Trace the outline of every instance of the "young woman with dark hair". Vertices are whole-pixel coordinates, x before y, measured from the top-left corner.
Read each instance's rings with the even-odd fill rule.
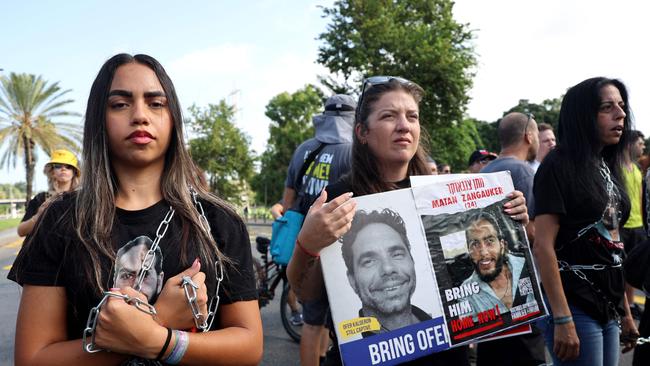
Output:
[[[249,239],[245,225],[229,205],[209,193],[199,170],[190,158],[183,139],[183,119],[174,87],[162,66],[150,56],[119,54],[108,60],[101,69],[91,88],[85,117],[83,153],[86,176],[79,191],[65,195],[46,210],[39,226],[23,247],[9,276],[24,287],[17,320],[15,357],[17,364],[94,364],[98,365],[178,363],[189,364],[258,364],[262,353],[262,326],[257,302]],[[133,258],[120,259],[120,273],[114,274],[116,254],[123,245],[144,235],[154,243]],[[162,276],[164,284],[153,305],[139,289],[152,276]],[[151,274],[153,261],[162,263],[162,273]],[[205,331],[200,333],[186,332],[194,326]],[[132,285],[118,288],[116,279]],[[90,353],[102,349],[112,351]]]
[[[619,321],[622,328],[621,340],[625,345],[624,352],[634,347],[634,339],[638,334],[624,294],[624,282],[621,264],[624,256],[623,244],[620,240],[619,231],[629,213],[629,201],[621,182],[624,149],[631,130],[631,113],[629,108],[627,91],[623,83],[617,80],[599,77],[586,80],[570,88],[563,99],[559,118],[558,145],[544,160],[536,173],[534,187],[536,206],[536,237],[534,251],[552,315],[544,325],[547,344],[557,366],[566,363],[584,365],[616,365],[619,357]]]
[[[299,234],[294,253],[287,270],[291,286],[302,301],[327,301],[318,254],[325,247],[332,243],[350,229],[356,206],[352,197],[410,187],[409,175],[430,175],[431,171],[427,163],[427,154],[420,142],[421,134],[425,131],[420,130],[419,104],[424,93],[421,87],[410,81],[397,77],[379,76],[366,79],[358,104],[354,131],[352,165],[350,173],[334,184],[329,186],[314,203]],[[408,364],[445,365],[469,365],[465,348],[463,347],[425,357]],[[505,210],[512,217],[527,224],[528,216],[523,195],[519,192],[514,192]],[[327,364],[340,364],[340,358],[329,354]],[[328,197],[337,197],[327,203]],[[338,351],[338,347],[333,347],[333,351]]]

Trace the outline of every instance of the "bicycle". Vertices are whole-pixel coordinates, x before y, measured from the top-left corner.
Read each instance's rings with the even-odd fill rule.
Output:
[[[256,237],[256,249],[261,255],[261,260],[257,259],[254,260],[254,266],[259,298],[259,305],[260,309],[268,304],[274,298],[276,288],[282,280],[282,292],[280,300],[281,311],[280,312],[282,324],[285,330],[294,341],[300,343],[302,324],[296,325],[291,323],[292,310],[289,304],[290,287],[286,274],[286,267],[278,264],[273,261],[269,253],[270,239],[260,236]],[[295,303],[298,311],[302,314],[302,307],[296,300]]]

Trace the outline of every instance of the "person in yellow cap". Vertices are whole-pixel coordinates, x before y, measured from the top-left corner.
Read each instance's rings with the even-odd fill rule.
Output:
[[[31,233],[40,215],[48,206],[50,202],[63,193],[74,190],[78,187],[81,173],[78,164],[78,160],[72,152],[64,149],[60,149],[52,152],[50,160],[45,166],[43,171],[48,180],[48,191],[39,193],[29,201],[25,214],[17,230],[20,236],[25,236]]]

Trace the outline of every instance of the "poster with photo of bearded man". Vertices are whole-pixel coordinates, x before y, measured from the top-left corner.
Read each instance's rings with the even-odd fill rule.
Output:
[[[503,205],[510,200],[505,198],[513,189],[508,171],[490,174],[460,175],[437,186],[414,187],[414,193],[421,218],[435,274],[452,345],[464,343],[472,339],[527,323],[546,314],[529,244],[522,224],[512,219],[503,212]]]

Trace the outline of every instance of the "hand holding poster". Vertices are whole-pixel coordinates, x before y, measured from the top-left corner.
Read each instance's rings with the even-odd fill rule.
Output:
[[[512,183],[507,173],[458,175],[450,181],[356,198],[358,207],[350,232],[320,253],[336,333],[344,363],[352,365],[396,364],[484,337],[531,321],[546,313],[540,294],[539,286],[523,227],[503,213],[502,208],[506,195],[512,191]]]

